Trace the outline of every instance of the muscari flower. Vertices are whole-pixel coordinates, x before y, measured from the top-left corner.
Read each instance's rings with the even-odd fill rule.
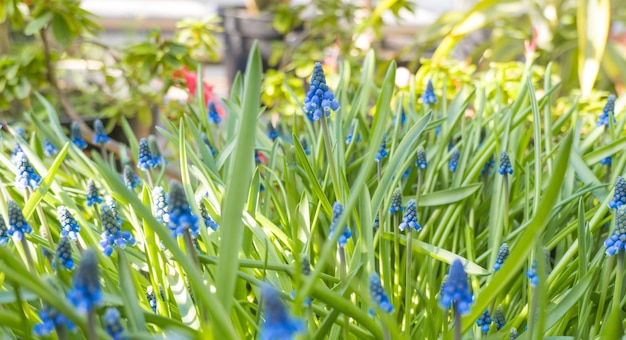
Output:
[[[345,140],[346,144],[350,144],[352,142],[355,129],[356,129],[356,124],[352,124],[354,125],[351,125]],[[356,137],[355,141],[358,142],[361,140],[361,137],[359,133]]]
[[[493,266],[493,271],[498,271],[501,267],[504,262],[508,257],[510,253],[509,251],[509,247],[507,243],[503,243],[500,247],[497,255],[496,262]]]
[[[519,334],[516,328],[512,327],[514,328],[511,328],[509,340],[516,340],[519,336]]]
[[[197,237],[199,231],[198,222],[198,217],[193,214],[185,193],[184,189],[180,183],[176,182],[171,183],[168,198],[168,227],[174,237],[180,237],[184,236],[185,230],[189,229],[192,237]]]
[[[280,136],[277,130],[272,124],[271,122],[268,122],[267,127],[268,125],[268,131],[267,135],[270,140],[273,141],[274,141],[280,137]]]
[[[203,200],[199,200],[198,203],[199,209],[205,225],[208,228],[213,229],[211,230],[216,231],[219,229],[219,225],[211,218],[206,207],[203,202]]]
[[[152,159],[148,142],[147,138],[142,138],[139,142],[138,156],[138,160],[137,165],[139,169],[146,171],[153,167],[152,163]]]
[[[460,158],[460,154],[459,150],[455,148],[456,149],[454,149],[449,162],[449,169],[451,172],[455,172],[458,166],[459,158]]]
[[[308,143],[307,141],[303,136],[300,141],[300,143],[306,155],[310,155],[311,153],[311,151],[308,145]]]
[[[79,148],[81,149],[85,149],[87,147],[87,143],[83,138],[79,127],[77,122],[73,121],[71,125],[70,134],[70,138],[73,143]]]
[[[626,180],[622,176],[618,176],[615,186],[614,191],[614,196],[612,200],[608,202],[609,208],[614,209],[626,204]]]
[[[485,310],[485,312],[477,319],[476,324],[479,327],[481,327],[481,332],[485,334],[489,332],[490,326],[491,322],[492,324],[492,319],[490,315],[489,310]]]
[[[604,245],[607,247],[606,252],[607,255],[612,256],[616,254],[621,250],[626,250],[626,205],[622,205],[617,208],[616,219],[616,225],[612,235],[607,238],[604,242]]]
[[[209,122],[216,124],[220,124],[222,120],[218,113],[214,102],[212,100],[208,102],[208,118]]]
[[[44,142],[44,151],[45,155],[49,157],[52,156],[56,155],[59,151],[58,150],[50,141],[46,139]]]
[[[35,324],[33,328],[33,334],[37,337],[45,337],[49,335],[54,331],[56,327],[64,326],[71,331],[75,329],[75,325],[68,319],[56,309],[44,303],[41,310],[37,313],[42,323]]]
[[[124,168],[123,174],[123,178],[125,185],[129,190],[133,190],[138,184],[139,182],[139,178],[134,172],[131,166],[127,164]]]
[[[497,330],[501,330],[505,325],[506,321],[506,319],[502,306],[498,306],[495,311],[494,314],[493,320]]]
[[[159,149],[156,136],[152,135],[151,134],[148,138],[148,143],[150,152],[151,160],[151,167],[154,168],[163,165],[164,162]]]
[[[8,230],[4,219],[1,214],[0,217],[0,246],[3,246],[7,244],[9,239]]]
[[[68,299],[81,313],[86,314],[90,312],[94,308],[98,306],[103,302],[103,298],[100,283],[98,261],[97,257],[93,250],[89,249],[84,252],[76,273],[73,279],[73,285],[68,294]]]
[[[111,206],[105,205],[102,208],[101,222],[103,229],[101,236],[100,246],[105,256],[110,257],[113,251],[113,247],[117,246],[124,249],[126,245],[135,245],[135,240],[130,232],[121,230],[121,225],[120,221],[116,216]]]
[[[530,280],[530,284],[533,288],[537,286],[539,282],[539,278],[537,274],[537,262],[535,258],[532,263],[531,267],[527,270],[526,274],[529,280]]]
[[[468,283],[468,277],[464,270],[462,262],[458,259],[455,259],[450,268],[449,273],[442,286],[439,302],[440,307],[444,309],[449,309],[454,304],[455,311],[462,315],[468,313],[473,300],[473,296]]]
[[[94,121],[94,123],[93,127],[94,131],[93,144],[98,145],[102,145],[108,143],[111,139],[108,137],[103,124],[101,120],[98,119]]]
[[[124,331],[120,318],[120,312],[115,308],[110,307],[106,309],[106,310],[103,316],[103,322],[106,332],[115,340],[119,340],[123,339],[122,334]]]
[[[18,143],[17,143],[15,148],[12,152],[12,157],[11,159],[12,163],[17,164],[17,156],[21,153],[23,153],[23,151],[20,144]],[[23,138],[26,139],[26,134],[23,128],[19,127],[15,127],[15,132]]]
[[[15,184],[17,188],[23,189],[27,188],[33,190],[37,189],[41,180],[41,176],[39,176],[31,165],[26,155],[22,152],[17,155],[17,169],[18,173],[16,177]]]
[[[421,226],[418,223],[417,211],[417,207],[415,199],[411,199],[407,204],[402,221],[398,227],[401,232],[408,228],[411,228],[417,231],[421,230]]]
[[[106,204],[111,211],[113,215],[120,225],[122,223],[117,206],[112,196],[107,196],[106,199]]]
[[[378,214],[377,214],[374,221],[373,226],[373,231],[376,232],[377,232],[380,226],[380,223]]]
[[[339,108],[339,104],[335,99],[334,95],[326,83],[324,72],[320,62],[316,62],[314,68],[310,84],[310,88],[304,100],[304,109],[307,116],[311,121],[318,121],[325,113],[325,117],[329,117],[331,109],[336,112]]]
[[[386,132],[383,136],[379,151],[376,153],[375,157],[375,161],[377,162],[381,162],[383,158],[387,156],[388,154],[388,152],[386,150]]]
[[[616,120],[614,116],[615,95],[612,94],[608,96],[607,101],[604,108],[603,109],[602,113],[598,116],[598,120],[596,123],[597,126],[604,126],[608,128],[609,124],[609,117],[613,117],[613,121],[616,122]]]
[[[500,165],[498,170],[498,174],[503,175],[507,174],[512,175],[514,171],[510,159],[506,151],[502,151],[501,154],[500,161]]]
[[[607,157],[602,159],[600,162],[601,165],[605,165],[609,166],[612,165],[612,157],[610,156]]]
[[[296,334],[305,330],[303,322],[301,320],[290,317],[285,307],[280,299],[278,292],[272,287],[266,284],[262,288],[261,295],[263,298],[263,313],[265,321],[261,326],[259,335],[259,339],[262,340],[293,339]]]
[[[417,165],[419,169],[426,169],[428,163],[427,162],[426,154],[424,148],[421,146],[419,146],[417,150],[417,158],[416,165]]]
[[[71,215],[70,211],[64,206],[59,206],[57,210],[57,216],[60,222],[61,230],[60,234],[62,238],[64,237],[68,237],[72,240],[77,240],[79,231],[80,231],[80,227],[77,222],[75,218]]]
[[[488,174],[490,174],[493,167],[495,167],[495,161],[493,155],[491,155],[487,162],[484,165],[480,172],[481,175]]]
[[[343,207],[340,202],[336,201],[333,206],[333,213],[332,222],[330,228],[329,238],[333,238],[334,233],[336,228],[337,228],[336,224],[340,217],[343,212]],[[348,239],[352,237],[352,233],[347,226],[344,226],[343,233],[339,236],[338,243],[340,247],[344,247],[347,243]]]
[[[211,144],[206,133],[202,133],[202,135],[201,137],[204,143],[208,146],[210,150],[212,155],[215,156],[217,152],[216,150]]]
[[[393,193],[392,196],[391,205],[389,209],[390,214],[392,214],[396,212],[401,212],[403,211],[402,202],[402,190],[398,188],[396,188]]]
[[[379,275],[376,273],[371,273],[369,280],[370,294],[373,301],[377,307],[384,312],[389,313],[393,312],[394,308],[383,288],[381,282]]]
[[[30,234],[33,230],[24,217],[21,209],[17,203],[13,200],[8,201],[8,227],[7,234],[13,238],[15,242],[21,241],[25,234]]]
[[[406,180],[409,176],[412,170],[411,167],[408,167],[403,174],[402,177],[403,180]]]
[[[155,295],[154,289],[151,285],[147,287],[146,293],[146,297],[153,312],[156,312],[157,306],[156,293]]]
[[[154,201],[153,208],[156,219],[160,222],[168,222],[167,203],[166,195],[164,190],[162,186],[157,186],[152,190],[153,200]]]
[[[57,262],[68,270],[72,270],[75,265],[74,261],[72,257],[70,241],[65,237],[61,237],[58,244],[56,249],[55,256],[56,260],[52,263],[55,267]]]
[[[88,181],[87,192],[87,205],[90,206],[102,203],[102,199],[99,195],[99,193],[97,188],[93,179],[89,179]]]
[[[434,92],[434,89],[432,84],[432,80],[429,80],[427,84],[427,85],[426,89],[421,98],[424,105],[429,105],[437,103],[437,98]]]

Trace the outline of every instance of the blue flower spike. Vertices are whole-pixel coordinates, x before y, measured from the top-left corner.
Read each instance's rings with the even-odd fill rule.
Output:
[[[115,246],[123,249],[128,245],[133,246],[136,241],[130,232],[122,231],[121,227],[121,223],[114,210],[108,205],[102,206],[101,222],[103,230],[101,236],[100,246],[105,256],[110,257],[113,251]]]
[[[260,328],[259,340],[294,339],[296,334],[305,331],[304,323],[300,320],[291,317],[281,300],[277,291],[271,285],[264,284],[261,291],[261,295],[263,300],[263,315],[265,320]]]
[[[462,315],[469,313],[471,305],[473,301],[473,295],[470,289],[467,276],[462,263],[459,259],[455,259],[451,266],[447,277],[444,281],[441,291],[439,302],[440,307],[444,309],[448,309],[454,306],[455,310]]]
[[[206,133],[202,133],[201,137],[203,141],[204,144],[208,146],[212,156],[215,156],[217,152],[217,151],[211,144]]]
[[[198,201],[198,206],[205,225],[205,227],[212,229],[213,231],[217,231],[219,229],[219,225],[211,218],[206,207],[203,202],[203,198]]]
[[[437,98],[434,92],[433,83],[432,85],[432,80],[429,79],[427,85],[425,92],[422,95],[422,101],[424,105],[431,105],[437,103]]]
[[[490,316],[489,310],[485,310],[483,314],[477,319],[476,324],[477,326],[481,328],[481,333],[486,334],[489,332],[492,321],[491,314]]]
[[[416,165],[417,165],[419,169],[423,170],[426,169],[428,162],[427,164],[427,159],[425,151],[423,147],[424,146],[419,146],[417,150],[417,160]]]
[[[333,206],[333,211],[332,222],[330,228],[329,238],[332,239],[337,227],[337,223],[340,217],[343,212],[343,207],[340,202],[336,201]],[[339,237],[338,242],[339,247],[345,247],[349,238],[351,239],[352,233],[347,226],[344,226],[343,232]]]
[[[120,312],[115,308],[110,307],[106,309],[106,310],[103,316],[103,322],[106,332],[115,340],[120,340],[124,339],[122,335],[124,331],[124,329],[120,319]]]
[[[616,218],[615,229],[612,234],[604,242],[604,244],[607,248],[605,252],[608,256],[612,256],[616,254],[620,251],[626,250],[626,205],[620,205],[617,209]]]
[[[123,174],[123,178],[125,185],[129,190],[133,190],[136,186],[137,187],[140,181],[139,177],[137,176],[130,165],[126,165],[124,168]]]
[[[376,154],[375,157],[375,161],[377,162],[381,162],[383,158],[385,158],[388,154],[387,150],[386,149],[386,132],[383,136],[381,144],[379,150]]]
[[[73,284],[68,294],[68,299],[82,314],[86,314],[103,303],[103,297],[100,284],[100,278],[98,260],[96,255],[93,250],[87,249],[83,254],[76,273],[73,279]]]
[[[153,167],[151,154],[147,138],[143,138],[139,141],[138,158],[137,165],[139,169],[144,170],[142,171],[147,171]]]
[[[146,293],[146,297],[153,312],[156,312],[157,308],[157,304],[156,295],[154,291],[154,289],[150,284],[147,288]]]
[[[8,227],[7,234],[12,237],[15,242],[21,241],[25,234],[30,234],[33,230],[26,220],[19,205],[13,200],[8,201]]]
[[[162,186],[157,186],[152,190],[153,202],[153,206],[154,214],[157,220],[162,223],[169,221],[168,217],[167,200],[166,195],[164,190]]]
[[[221,123],[222,120],[218,113],[217,109],[214,102],[212,100],[208,102],[208,121],[212,123],[217,124]]]
[[[87,190],[87,205],[90,206],[99,204],[103,201],[99,194],[98,190],[93,179],[89,179],[88,181]]]
[[[73,121],[71,125],[70,134],[70,138],[72,142],[75,145],[80,149],[84,149],[88,146],[86,141],[83,139],[81,131],[77,122]]]
[[[370,294],[373,302],[380,310],[386,313],[393,313],[394,308],[383,288],[380,277],[377,273],[373,273],[370,275],[369,282]]]
[[[612,156],[608,156],[608,157],[603,158],[600,162],[601,165],[611,166],[612,164]]]
[[[487,162],[484,165],[480,172],[480,175],[487,175],[491,174],[492,171],[491,171],[495,166],[495,162],[494,157],[495,156],[491,155]]]
[[[532,263],[530,269],[527,270],[526,274],[530,282],[531,287],[535,287],[538,285],[539,281],[539,277],[537,274],[537,261],[535,258]]]
[[[323,117],[330,117],[330,111],[337,111],[340,107],[338,103],[335,99],[335,96],[326,83],[324,72],[320,62],[316,62],[314,68],[310,84],[310,88],[304,100],[304,110],[308,118],[312,121],[317,121]]]
[[[512,329],[511,327],[510,333],[509,340],[516,340],[519,336],[519,334],[516,328],[514,326]]]
[[[67,237],[60,237],[55,254],[55,261],[52,266],[59,264],[64,267],[68,270],[74,269],[75,265],[74,261],[72,257],[71,248],[71,243]]]
[[[0,213],[0,246],[4,246],[8,243],[9,239],[8,229],[5,221],[2,215]]]
[[[455,148],[452,153],[449,163],[449,170],[454,173],[457,170],[458,164],[460,157],[460,153],[458,149],[456,148]]]
[[[509,247],[507,243],[503,243],[500,247],[497,255],[496,262],[493,266],[493,271],[497,271],[500,269],[504,262],[508,257],[510,253]]]
[[[174,237],[183,237],[186,229],[189,229],[192,237],[197,237],[199,232],[198,221],[198,217],[192,213],[191,207],[188,201],[183,187],[179,182],[173,181],[170,185],[170,191],[168,197],[168,201],[167,205],[168,209],[168,227]]]
[[[609,121],[610,117],[613,117],[613,121],[615,124],[616,120],[614,116],[614,109],[616,97],[613,93],[607,97],[607,101],[604,108],[603,109],[602,113],[598,116],[598,121],[596,122],[596,126],[605,126],[607,129],[609,126]]]
[[[51,335],[54,330],[58,327],[64,327],[72,332],[75,328],[75,325],[68,319],[56,309],[44,303],[41,310],[37,313],[42,323],[35,324],[33,328],[33,334],[38,338],[45,337]]]
[[[494,318],[493,316],[495,326],[498,331],[505,327],[506,319],[505,314],[502,307],[503,306],[498,306],[495,311],[494,314]]]
[[[164,161],[159,148],[158,146],[158,142],[156,136],[152,135],[151,134],[148,138],[148,143],[150,152],[151,160],[151,168],[155,168],[164,164]]]
[[[510,159],[506,151],[502,151],[501,153],[499,169],[498,168],[498,173],[501,175],[512,175],[514,172]]]
[[[27,189],[34,190],[38,188],[41,181],[41,177],[36,172],[30,163],[25,153],[22,152],[16,155],[17,167],[17,174],[15,182],[16,187],[23,190]]]
[[[63,239],[66,237],[74,241],[78,239],[78,235],[80,230],[80,226],[76,220],[71,214],[67,207],[63,206],[59,206],[57,210],[57,216],[61,226],[61,230],[60,235]]]
[[[271,122],[268,122],[267,126],[268,130],[267,136],[272,142],[279,138],[280,136],[277,130]]]
[[[47,139],[44,141],[44,154],[49,157],[54,156],[60,151]]]
[[[396,188],[392,194],[391,205],[389,209],[389,213],[392,214],[399,212],[402,212],[404,209],[402,205],[402,191],[400,188]]]
[[[612,200],[608,202],[609,208],[614,209],[626,204],[626,180],[622,176],[618,176],[614,189],[614,195]]]
[[[103,145],[109,142],[110,142],[110,138],[108,136],[106,132],[103,124],[101,120],[99,119],[98,119],[94,121],[93,130],[94,128],[94,136],[92,141],[94,145]]]
[[[417,211],[417,207],[415,199],[411,199],[407,204],[402,221],[398,227],[400,231],[404,232],[406,228],[411,228],[417,231],[421,230],[421,226],[418,223]]]

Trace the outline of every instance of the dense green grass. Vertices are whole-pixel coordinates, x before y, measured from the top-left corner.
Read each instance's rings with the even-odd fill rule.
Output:
[[[621,151],[624,147],[622,101],[616,102],[617,123],[604,130],[573,100],[558,107],[549,65],[542,80],[533,82],[530,65],[517,65],[522,75],[516,82],[517,96],[510,96],[510,83],[486,82],[479,77],[447,97],[455,81],[433,71],[439,103],[424,106],[418,96],[427,79],[418,78],[409,90],[394,87],[395,65],[391,63],[381,84],[374,83],[376,68],[373,54],[364,60],[361,75],[350,75],[347,67],[340,70],[338,84],[330,84],[341,106],[326,122],[311,123],[303,115],[279,118],[285,133],[274,142],[265,136],[266,119],[259,105],[261,75],[259,54],[252,53],[246,75],[235,80],[230,98],[224,100],[229,112],[226,121],[216,127],[207,121],[202,98],[196,98],[181,121],[164,121],[157,132],[167,140],[168,170],[160,168],[149,177],[137,170],[144,183],[133,191],[126,188],[111,156],[104,159],[98,151],[84,152],[70,143],[52,108],[41,98],[49,113],[46,122],[27,112],[25,116],[34,129],[27,140],[3,133],[0,173],[2,187],[0,209],[6,218],[8,198],[16,200],[35,231],[26,238],[35,266],[29,272],[22,243],[10,242],[0,249],[0,332],[9,337],[27,337],[38,320],[43,301],[68,317],[81,329],[70,338],[87,333],[88,321],[65,298],[74,272],[53,269],[41,250],[54,251],[60,235],[56,207],[67,206],[82,228],[72,254],[78,264],[85,248],[98,249],[105,305],[120,309],[127,338],[142,339],[157,336],[236,339],[256,337],[265,319],[259,308],[261,286],[264,281],[277,288],[291,314],[306,322],[303,338],[453,338],[453,314],[438,307],[438,293],[451,262],[462,258],[475,298],[470,313],[461,320],[464,337],[505,339],[514,326],[525,340],[560,336],[570,338],[621,337],[623,320],[622,275],[602,244],[613,228],[613,216],[607,205],[617,176],[624,172],[626,157]],[[179,177],[195,214],[199,216],[198,199],[221,226],[217,232],[201,227],[197,251],[171,236],[169,229],[153,216],[151,186],[161,185],[168,191],[168,177]],[[97,248],[102,227],[94,209],[86,206],[85,189],[89,178],[118,203],[124,230],[132,232],[138,244],[115,250],[109,259]],[[411,234],[410,277],[406,277],[407,234],[396,232],[401,216],[388,214],[393,189],[400,188],[405,202],[417,196],[416,149],[424,146],[428,160],[419,194],[418,216],[422,229]],[[17,141],[38,173],[44,177],[39,189],[26,196],[13,185],[17,169],[9,157]],[[337,242],[340,232],[329,239],[333,202],[340,200],[345,209],[335,225],[347,225],[353,234],[345,248],[345,278],[341,273]],[[373,306],[367,281],[372,272],[378,272],[395,311],[387,315]],[[501,304],[507,319],[504,329],[482,336],[475,322],[483,312]],[[501,151],[509,152],[515,172],[506,178],[496,172]],[[491,270],[501,243],[509,243],[511,254],[497,274]],[[163,290],[164,299],[157,298],[156,314],[151,309],[145,294],[148,286]],[[531,288],[525,272],[536,258],[540,285]],[[61,149],[56,158],[45,157],[41,149],[45,138]],[[136,160],[139,143],[126,123],[130,154]],[[458,167],[453,173],[448,169],[452,143],[460,152]],[[374,159],[385,134],[389,154],[379,165]],[[96,331],[103,336],[103,306],[97,309]],[[218,151],[214,157],[200,135],[207,133]],[[252,163],[255,149],[264,154],[268,162]],[[495,168],[481,175],[482,168],[494,156]],[[311,262],[311,274],[302,275],[302,264],[305,259]],[[599,160],[612,155],[612,168],[599,164]],[[351,128],[355,126],[351,143],[344,143]],[[402,125],[397,117],[405,111],[407,121]],[[360,79],[356,88],[347,79]],[[327,140],[322,124],[328,124]],[[623,269],[623,253],[617,262]]]

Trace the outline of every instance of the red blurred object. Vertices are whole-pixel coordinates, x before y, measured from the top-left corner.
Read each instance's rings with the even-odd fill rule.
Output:
[[[263,153],[257,150],[256,153],[256,158],[261,162],[265,164],[268,164],[269,160]]]
[[[533,36],[531,41],[526,40],[524,41],[525,53],[528,56],[534,54],[536,50],[538,35],[538,31],[535,27],[535,29],[533,29]]]
[[[186,83],[187,89],[192,96],[196,96],[198,78],[196,72],[190,72],[185,66],[181,70],[174,71],[173,78],[184,78]],[[213,92],[213,86],[203,81],[202,85],[202,89],[204,98],[204,104],[207,108],[209,101],[213,101],[216,107],[217,111],[219,115],[222,119],[226,117],[226,112],[220,101],[218,99]]]

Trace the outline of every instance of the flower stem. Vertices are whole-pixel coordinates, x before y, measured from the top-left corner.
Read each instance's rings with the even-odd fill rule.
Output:
[[[411,299],[412,291],[411,282],[412,282],[411,278],[412,246],[412,227],[408,226],[407,229],[407,235],[406,264],[405,289],[405,306],[404,321],[406,333],[406,338],[411,339],[410,323]]]
[[[624,274],[624,251],[619,251],[617,255],[617,265],[615,281],[613,297],[613,310],[617,311],[621,310],[620,305],[622,297],[622,290]]]
[[[29,271],[34,271],[35,269],[34,261],[30,252],[30,248],[24,234],[22,237],[20,241],[23,249],[28,266]]]
[[[98,339],[96,331],[95,318],[95,314],[93,308],[90,308],[87,315],[87,339],[90,340],[96,340]]]
[[[399,238],[399,230],[398,225],[400,224],[399,219],[399,215],[396,213],[393,214],[394,222],[393,226],[394,230],[394,264],[393,268],[394,274],[394,289],[396,293],[400,285],[400,265],[401,267],[400,261]],[[395,305],[399,307],[398,295],[394,293]]]
[[[335,192],[336,200],[343,202],[340,188],[340,184],[338,170],[335,165],[334,156],[332,149],[332,145],[329,130],[327,121],[324,116],[321,120],[322,129],[323,133],[325,147],[330,169],[331,174],[333,182],[333,187]]]
[[[340,269],[339,267],[340,277],[340,285],[343,289],[347,283],[346,276],[346,261],[345,250],[343,246],[339,246],[338,250],[338,254],[340,263],[339,262]],[[345,321],[343,327],[344,339],[348,339],[349,329],[349,319],[347,315],[345,315],[344,320]]]
[[[453,309],[454,317],[454,324],[455,322],[454,331],[454,339],[457,340],[461,340],[461,315],[457,309],[455,305]]]

